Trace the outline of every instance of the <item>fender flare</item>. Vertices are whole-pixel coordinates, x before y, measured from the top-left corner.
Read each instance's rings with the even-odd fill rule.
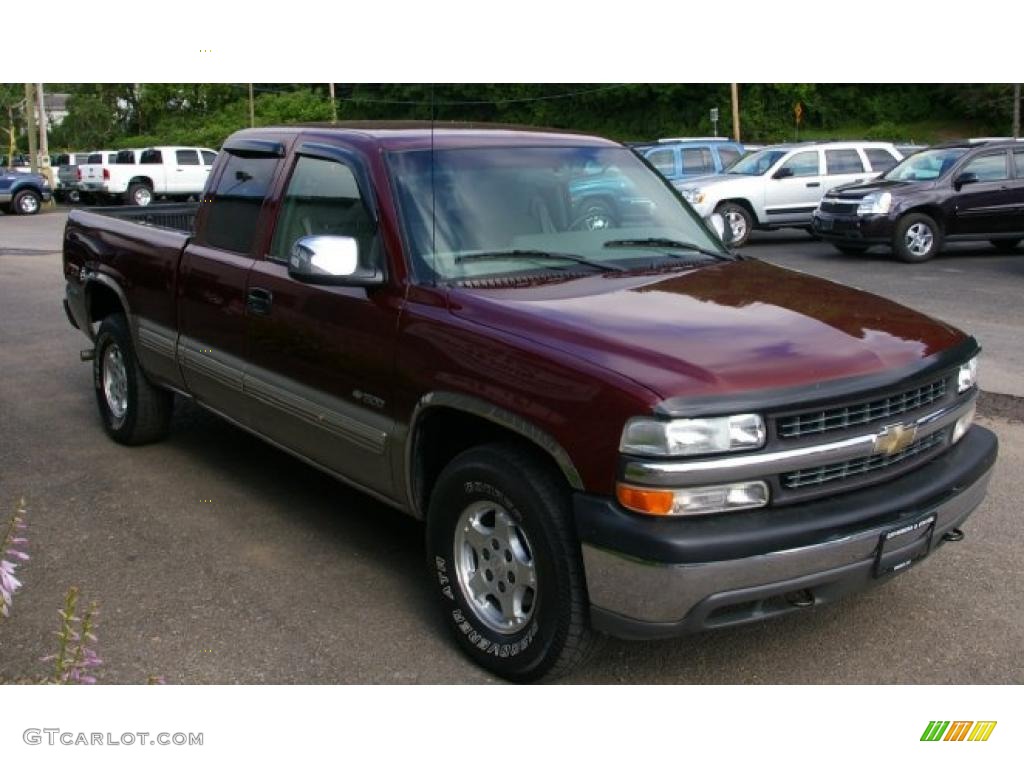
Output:
[[[414,408],[406,436],[404,450],[404,483],[409,507],[417,517],[423,518],[424,514],[417,501],[413,483],[413,455],[414,439],[418,423],[424,414],[435,408],[442,407],[466,413],[490,421],[523,437],[542,450],[552,458],[563,474],[570,487],[578,491],[585,490],[582,478],[568,453],[554,437],[531,422],[505,409],[473,396],[447,391],[432,391],[421,397]]]

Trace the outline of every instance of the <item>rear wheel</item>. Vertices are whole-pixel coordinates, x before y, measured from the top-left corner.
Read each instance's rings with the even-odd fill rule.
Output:
[[[18,215],[33,215],[38,213],[41,207],[41,197],[34,190],[23,190],[14,195],[11,205],[11,210]]]
[[[912,213],[903,217],[897,225],[893,240],[893,250],[900,260],[910,263],[919,263],[930,259],[938,253],[942,244],[942,233],[935,220],[924,214]]]
[[[1021,241],[1021,239],[1011,239],[1007,240],[993,240],[989,242],[1000,252],[1011,252],[1015,250]]]
[[[125,199],[128,204],[138,206],[149,206],[153,201],[153,193],[151,188],[147,184],[134,183],[128,186]]]
[[[580,551],[571,516],[569,492],[559,477],[529,451],[513,445],[493,444],[469,449],[454,459],[443,471],[431,495],[427,521],[427,554],[435,590],[445,620],[463,651],[477,664],[507,679],[523,682],[565,674],[584,660],[595,646],[595,637],[589,626],[589,610]]]
[[[721,215],[732,232],[733,238],[730,243],[730,247],[741,247],[747,242],[754,225],[753,216],[747,208],[740,204],[729,202],[723,202],[716,207],[715,211]]]
[[[97,334],[94,353],[94,383],[98,405],[105,430],[117,442],[130,445],[137,445],[155,441],[165,437],[169,427],[174,397],[169,391],[154,386],[146,378],[135,355],[125,315],[113,314],[104,319]]]

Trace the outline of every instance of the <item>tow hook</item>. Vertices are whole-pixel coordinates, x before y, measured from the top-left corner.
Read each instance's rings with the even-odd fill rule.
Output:
[[[953,528],[942,535],[943,540],[947,542],[958,542],[964,539],[965,534],[961,529]]]
[[[95,356],[95,352],[94,348],[88,348],[80,351],[80,361],[85,362],[92,361]]]
[[[813,606],[815,601],[812,592],[806,589],[789,592],[784,595],[784,599],[791,605],[795,607],[802,608]]]

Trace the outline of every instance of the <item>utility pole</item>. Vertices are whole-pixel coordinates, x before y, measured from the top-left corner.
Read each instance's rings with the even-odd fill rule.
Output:
[[[733,115],[733,137],[735,141],[740,142],[740,121],[739,104],[738,83],[731,83],[732,117]]]
[[[332,117],[332,124],[337,123],[338,114],[337,113],[337,106],[335,98],[335,84],[333,83],[329,83],[329,89],[331,105]]]
[[[50,167],[50,163],[48,145],[48,119],[45,110],[45,103],[44,84],[41,83],[36,85],[37,93],[39,128],[39,155],[41,167],[40,172],[47,176],[52,186],[54,181]]]
[[[1021,84],[1015,84],[1013,94],[1013,120],[1012,133],[1015,140],[1020,138],[1021,118],[1020,112],[1021,108]]]
[[[252,83],[248,84],[249,106],[250,126],[254,127],[255,125],[254,91]]]
[[[35,109],[34,101],[33,84],[25,83],[25,114],[29,148],[30,162],[30,169],[32,173],[38,173],[35,117],[34,113]]]

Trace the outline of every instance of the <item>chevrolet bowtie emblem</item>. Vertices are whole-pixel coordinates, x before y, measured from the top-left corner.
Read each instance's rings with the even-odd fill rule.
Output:
[[[892,455],[906,449],[915,440],[917,432],[917,426],[911,425],[896,424],[885,427],[883,431],[874,437],[873,450],[875,454]]]

